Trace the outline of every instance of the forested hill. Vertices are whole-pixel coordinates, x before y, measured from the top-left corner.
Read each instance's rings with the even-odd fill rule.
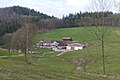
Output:
[[[24,18],[28,18],[32,20],[31,21],[34,23],[37,23],[39,20],[44,19],[52,19],[56,17],[51,16],[46,15],[48,14],[44,14],[34,10],[35,9],[30,9],[25,7],[15,6],[12,7],[0,8],[0,39],[4,34],[8,33],[12,33],[19,29],[21,26],[24,20]]]
[[[30,9],[25,7],[15,6],[12,7],[0,8],[0,20],[8,20],[15,19],[21,17],[35,17],[33,16],[38,17],[40,18],[38,19],[49,19],[53,17],[52,15],[52,17],[47,15],[34,10],[35,9]]]

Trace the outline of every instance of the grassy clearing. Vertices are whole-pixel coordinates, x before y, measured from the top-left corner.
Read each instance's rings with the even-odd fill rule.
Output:
[[[97,40],[97,37],[93,34],[90,33],[86,28],[82,27],[77,27],[79,28],[68,28],[56,29],[52,31],[45,33],[41,34],[37,34],[33,39],[37,42],[38,42],[43,39],[48,38],[55,40],[62,40],[63,37],[71,37],[74,39],[72,40],[81,41],[92,41]],[[112,28],[108,28],[107,34],[107,38],[110,38],[114,36],[111,31],[112,30],[114,30]],[[94,26],[93,29],[95,29]],[[89,27],[88,29],[90,29]]]
[[[28,55],[29,61],[33,63],[31,64],[25,64],[24,61],[24,57],[17,57],[4,59],[0,59],[0,78],[3,80],[118,80],[116,79],[111,79],[94,76],[90,76],[83,74],[76,74],[75,71],[75,66],[72,62],[72,60],[76,58],[79,59],[83,59],[86,57],[90,60],[91,60],[87,65],[87,72],[98,73],[102,74],[102,57],[101,52],[100,43],[95,36],[91,34],[84,28],[67,28],[63,29],[57,29],[53,31],[47,33],[41,34],[37,34],[34,38],[35,41],[37,42],[45,38],[50,38],[56,40],[61,40],[63,36],[64,37],[66,36],[71,37],[75,40],[84,41],[82,42],[89,43],[89,47],[88,47],[83,50],[68,52],[58,57],[54,56],[59,53],[54,52],[49,54],[51,52],[53,51],[46,49],[38,49],[36,50],[40,52],[44,52],[48,53],[48,54],[33,54]],[[120,53],[119,55],[120,49],[120,39],[113,36],[115,35],[111,33],[111,30],[113,29],[109,29],[107,38],[105,40],[105,55],[107,60],[106,63],[106,68],[107,74],[111,73],[114,75],[120,75],[120,63],[119,65],[120,59]]]
[[[37,34],[34,38],[35,41],[38,41],[43,39],[48,38],[55,40],[62,40],[63,37],[71,37],[75,40],[81,40],[81,41],[85,39],[88,39],[91,40],[95,38],[91,37],[90,37],[88,33],[83,33],[86,32],[84,28],[64,28],[62,29],[56,29],[50,32],[42,34]],[[87,38],[87,37],[88,37],[89,38]]]
[[[61,58],[57,57],[52,57],[54,58],[48,57],[44,57],[42,58],[38,57],[39,55],[33,57],[33,55],[29,55],[29,61],[33,62],[31,63],[33,64],[26,64],[24,63],[24,59],[22,57],[7,59],[0,59],[0,78],[3,80],[116,80],[114,79],[110,79],[99,77],[92,76],[88,76],[83,74],[75,74],[74,71],[74,65],[69,62],[65,60],[66,61],[61,60]]]
[[[101,48],[97,43],[95,47],[90,47],[83,50],[77,51],[69,52],[61,56],[61,58],[67,59],[67,61],[70,61],[75,58],[84,59],[85,59],[85,55],[88,60],[93,60],[87,64],[87,72],[98,73],[102,73],[102,59]],[[120,75],[120,69],[119,65],[120,67],[119,61],[120,63],[120,56],[119,51],[120,53],[120,48],[119,44],[120,46],[120,41],[116,40],[117,41],[113,40],[115,41],[111,40],[107,40],[105,46],[105,54],[106,62],[105,60],[106,68],[106,72],[107,74],[111,74],[111,73],[115,75],[117,74]]]
[[[0,50],[0,56],[9,56],[14,55],[18,55],[18,53],[14,52],[4,51],[6,50]]]
[[[50,49],[42,48],[37,48],[34,50],[33,51],[37,52],[35,51],[39,52],[34,54],[36,55],[33,56],[38,56],[39,54],[39,57],[54,57],[61,52],[56,52]]]
[[[39,40],[46,38],[50,38],[56,40],[60,40],[63,38],[61,37],[67,36],[71,37],[75,40],[81,41],[82,43],[82,41],[89,44],[89,47],[83,50],[70,52],[66,53],[61,56],[60,57],[60,58],[66,60],[64,61],[71,62],[74,58],[83,59],[84,59],[85,56],[91,60],[92,60],[91,62],[87,64],[87,72],[100,73],[101,75],[102,71],[102,57],[100,44],[101,44],[97,39],[94,34],[89,33],[85,28],[66,28],[68,29],[64,28],[66,29],[59,29],[43,34],[39,34],[34,37],[34,38],[36,41]],[[113,33],[113,32],[117,32],[118,35],[119,33],[119,31],[114,31],[116,30],[112,28],[108,28],[106,35],[105,44],[105,49],[106,65],[106,70],[107,74],[112,74],[117,75],[115,74],[119,75],[120,74],[120,70],[119,66],[120,58],[119,60],[120,54],[119,55],[120,50],[119,47],[120,43],[120,39],[116,37]],[[38,37],[41,36],[42,38]]]

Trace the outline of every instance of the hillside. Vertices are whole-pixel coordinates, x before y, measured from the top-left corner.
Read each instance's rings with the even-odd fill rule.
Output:
[[[46,38],[50,38],[54,40],[59,40],[63,39],[61,38],[65,36],[72,37],[73,39],[73,40],[82,42],[87,43],[88,43],[88,47],[83,50],[68,52],[59,57],[60,59],[64,59],[64,61],[69,62],[71,64],[72,60],[77,59],[83,59],[83,61],[86,57],[87,62],[87,64],[86,62],[87,67],[86,71],[90,73],[96,73],[101,74],[102,72],[102,58],[101,47],[101,43],[94,34],[90,34],[89,31],[88,31],[83,27],[79,28],[70,28],[56,29],[47,33],[41,34],[37,34],[34,38],[37,42],[41,40],[42,39]],[[118,38],[113,34],[114,30],[116,33],[116,30],[112,28],[108,28],[106,35],[107,33],[107,35],[105,39],[105,58],[106,62],[105,60],[106,68],[106,73],[109,75],[118,77],[117,74],[118,76],[120,71],[119,66],[120,66],[119,63],[120,59],[119,58],[120,54],[119,53],[120,49],[119,51],[119,38]],[[117,32],[118,34],[120,33],[118,32]],[[92,79],[95,80],[97,79]]]
[[[30,9],[25,7],[15,6],[12,7],[0,8],[0,39],[4,34],[8,33],[12,33],[19,29],[21,26],[23,22],[24,24],[23,20],[24,22],[24,19],[28,18],[34,23],[38,23],[39,20],[44,19],[50,19],[55,17],[51,16],[53,17],[47,15],[34,10],[35,9]]]
[[[35,41],[37,42],[45,38],[49,38],[55,40],[62,40],[63,37],[70,37],[74,39],[72,40],[79,41],[83,41],[81,42],[88,41],[92,41],[97,40],[97,36],[96,38],[95,34],[91,34],[86,28],[82,27],[78,27],[76,28],[67,28],[55,29],[46,33],[41,34],[37,34],[34,38]],[[110,38],[114,36],[112,33],[114,30],[113,28],[109,28],[107,32],[107,35],[109,35],[105,38]],[[91,28],[87,27],[90,29],[93,29]]]
[[[0,8],[0,20],[9,20],[7,19],[11,20],[9,19],[14,19],[22,17],[26,17],[24,16],[28,17],[26,16],[30,17],[35,16],[36,18],[36,16],[40,18],[41,19],[45,19],[52,18],[52,17],[47,15],[34,10],[35,9],[30,9],[25,7],[15,6],[12,7]]]
[[[106,65],[106,73],[108,76],[103,77],[102,75],[101,77],[102,71],[102,63],[101,48],[100,43],[94,35],[89,33],[84,27],[81,28],[68,28],[56,29],[52,31],[45,33],[41,34],[37,34],[34,38],[37,42],[47,37],[55,40],[62,40],[60,39],[64,36],[69,36],[73,38],[73,40],[75,40],[84,41],[85,43],[89,42],[89,47],[86,48],[82,50],[68,52],[58,57],[55,55],[59,54],[58,52],[54,52],[50,50],[44,49],[39,49],[39,52],[45,52],[45,54],[32,54],[28,55],[28,58],[31,63],[32,61],[32,64],[25,64],[24,61],[24,57],[22,56],[15,57],[1,58],[0,61],[1,63],[0,68],[0,76],[2,80],[10,79],[15,80],[15,79],[28,80],[35,80],[33,79],[40,80],[83,80],[119,80],[120,69],[119,65],[120,66],[119,62],[120,62],[119,56],[120,56],[119,51],[120,53],[119,44],[120,46],[119,39],[112,34],[109,35],[105,40],[105,47]],[[73,60],[78,59],[84,59],[86,58],[88,62],[86,63],[87,67],[86,71],[91,74],[86,74],[79,71],[76,71],[76,66],[73,62]],[[111,33],[109,32],[114,31],[113,28],[108,28],[108,33]],[[2,51],[0,51],[0,54],[4,52]]]

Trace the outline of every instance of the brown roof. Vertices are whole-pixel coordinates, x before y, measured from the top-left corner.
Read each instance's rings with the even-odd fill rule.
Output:
[[[42,42],[47,43],[52,43],[54,41],[50,39],[46,39]]]
[[[63,41],[59,41],[59,44],[57,45],[62,46],[66,46],[67,44],[67,43]]]

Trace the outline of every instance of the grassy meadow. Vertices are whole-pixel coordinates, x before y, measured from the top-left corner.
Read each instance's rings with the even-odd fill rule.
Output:
[[[87,28],[89,27],[86,28],[82,27],[78,27],[76,28],[69,28],[55,29],[49,32],[42,34],[37,34],[33,39],[37,42],[44,39],[48,38],[49,39],[58,40],[58,41],[62,40],[63,37],[71,37],[74,39],[72,40],[81,41],[92,41],[97,40],[97,37],[95,36],[96,35],[87,30],[87,29],[91,30],[89,29],[95,29],[93,30],[97,29],[95,27]],[[108,28],[107,33],[108,36],[105,38],[109,38],[114,37],[114,34],[111,33],[115,30],[112,28]]]
[[[33,64],[26,64],[24,61],[24,57],[22,56],[5,58],[0,58],[0,79],[3,80],[118,80],[120,79],[115,79],[118,78],[120,75],[120,53],[119,55],[120,49],[120,38],[118,38],[113,34],[114,30],[115,29],[109,28],[108,31],[105,41],[105,53],[106,63],[105,61],[106,67],[106,74],[110,76],[115,76],[115,78],[107,78],[107,77],[104,78],[99,76],[91,75],[87,75],[81,72],[77,73],[76,74],[75,68],[75,64],[72,63],[73,59],[85,59],[87,60],[86,67],[87,65],[86,72],[87,72],[95,74],[102,74],[102,58],[100,42],[94,34],[92,34],[89,32],[83,27],[81,27],[76,28],[68,28],[56,29],[52,31],[45,33],[41,34],[37,34],[33,39],[37,42],[38,42],[43,39],[48,38],[50,38],[54,40],[62,40],[62,37],[72,37],[74,41],[79,41],[84,43],[88,43],[89,46],[82,50],[77,51],[73,51],[65,53],[62,55],[58,57],[55,55],[59,54],[58,52],[54,52],[49,50],[43,49],[38,49],[37,51],[41,52],[45,52],[49,54],[29,54],[28,57],[29,61]],[[7,52],[4,52],[0,51],[0,55],[1,53],[2,55]]]
[[[14,55],[18,55],[20,53],[14,52],[10,52],[6,50],[0,50],[0,56],[9,56]]]

